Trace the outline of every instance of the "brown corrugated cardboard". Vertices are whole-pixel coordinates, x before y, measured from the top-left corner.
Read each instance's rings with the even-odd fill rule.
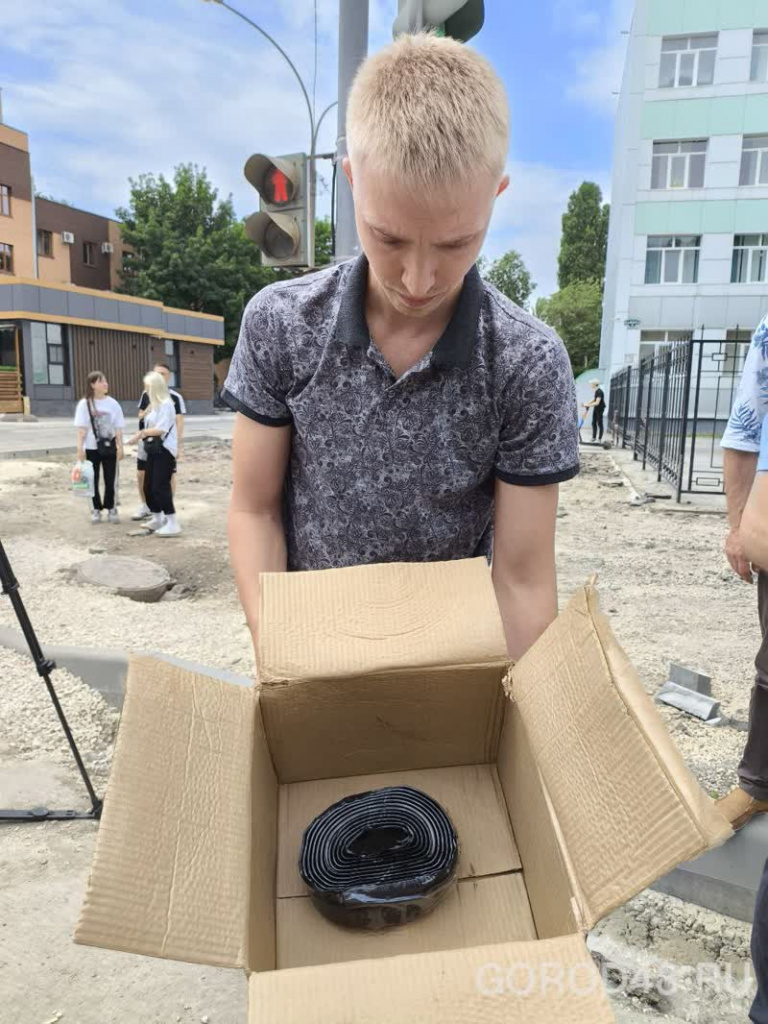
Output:
[[[503,942],[536,939],[536,933],[522,873],[511,873],[498,876],[466,879],[456,884],[434,912],[404,928],[370,932],[339,928],[320,915],[306,896],[278,900],[277,913],[278,967],[291,968],[394,956],[404,954],[464,948]]]
[[[612,1024],[615,1020],[598,973],[580,935],[542,941],[491,945],[459,950],[255,974],[249,979],[249,1024],[276,1022],[280,1024],[459,1024]]]
[[[504,638],[488,567],[480,560],[443,566],[377,566],[323,573],[263,577],[260,663],[262,690],[242,689],[147,658],[132,662],[113,771],[77,940],[113,948],[250,970],[250,1024],[392,1024],[406,1020],[422,1024],[597,1023],[613,1020],[583,940],[584,929],[672,866],[730,835],[727,824],[687,771],[654,708],[600,614],[593,589],[582,590],[505,681]],[[294,869],[301,831],[314,814],[343,795],[393,781],[387,772],[431,792],[453,815],[462,848],[459,882],[431,916],[394,931],[363,936],[334,926],[316,913]],[[520,990],[519,971],[532,979],[530,990]]]

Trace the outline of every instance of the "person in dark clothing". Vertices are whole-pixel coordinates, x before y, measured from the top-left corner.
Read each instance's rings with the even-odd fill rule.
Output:
[[[605,397],[599,380],[591,380],[590,385],[594,394],[593,400],[584,404],[585,411],[591,408],[593,411],[592,416],[593,442],[602,441],[604,433],[604,414],[606,407]]]

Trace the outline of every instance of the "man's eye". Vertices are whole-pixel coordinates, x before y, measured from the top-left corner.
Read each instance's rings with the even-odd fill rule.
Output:
[[[392,247],[400,244],[400,241],[397,239],[381,236],[380,235],[380,240],[382,244]]]

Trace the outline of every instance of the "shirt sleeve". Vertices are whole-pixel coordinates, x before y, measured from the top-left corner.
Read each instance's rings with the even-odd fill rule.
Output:
[[[579,456],[578,413],[574,378],[568,356],[560,339],[553,335],[547,338],[548,345],[537,352],[522,380],[513,380],[507,389],[494,473],[501,481],[518,486],[542,486],[563,482],[576,476],[579,471]]]
[[[82,398],[78,403],[75,414],[74,425],[80,428],[87,428],[91,426],[86,401]]]
[[[733,409],[721,443],[723,448],[756,453],[760,450],[763,421],[768,413],[768,317],[766,317],[756,331],[746,359],[742,376],[733,405]]]
[[[768,416],[766,416],[763,421],[761,432],[761,441],[757,467],[758,473],[768,473]]]
[[[149,397],[146,391],[144,391],[141,396],[138,408],[140,412],[145,410],[149,404]]]
[[[175,396],[176,400],[177,414],[186,415],[187,412],[185,402],[183,396],[177,392]]]
[[[287,333],[274,309],[270,307],[272,289],[267,288],[255,296],[246,307],[236,348],[221,396],[231,408],[262,424],[278,427],[290,425],[293,419],[286,400],[292,384]]]

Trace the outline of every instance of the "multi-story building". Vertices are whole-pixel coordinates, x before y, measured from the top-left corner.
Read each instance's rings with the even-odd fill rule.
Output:
[[[617,120],[600,365],[607,375],[652,353],[661,344],[693,336],[724,342],[746,340],[768,310],[768,0],[636,0]]]
[[[130,412],[135,411],[143,375],[159,360],[171,366],[175,385],[183,391],[188,409],[194,412],[212,411],[214,378],[213,355],[216,346],[223,344],[224,326],[222,317],[165,307],[159,302],[117,294],[124,247],[118,222],[34,195],[27,135],[0,122],[0,413],[29,411],[44,415],[69,415],[84,392],[86,375],[95,368],[107,374],[111,393]]]

